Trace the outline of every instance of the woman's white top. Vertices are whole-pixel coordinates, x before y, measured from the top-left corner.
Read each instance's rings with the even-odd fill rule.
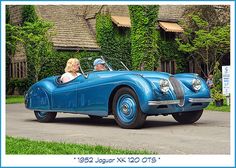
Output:
[[[77,73],[77,76],[73,76],[72,73],[68,72],[64,73],[61,77],[60,80],[63,81],[62,79],[65,77],[70,79],[68,80],[70,81],[81,75],[80,73]]]

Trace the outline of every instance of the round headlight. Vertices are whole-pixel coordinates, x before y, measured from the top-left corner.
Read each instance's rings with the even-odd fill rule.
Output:
[[[168,92],[170,87],[169,88],[169,84],[168,80],[164,79],[161,79],[159,82],[160,86],[160,90],[165,93]]]
[[[201,89],[201,83],[200,79],[193,79],[192,81],[192,85],[194,90],[197,91]]]

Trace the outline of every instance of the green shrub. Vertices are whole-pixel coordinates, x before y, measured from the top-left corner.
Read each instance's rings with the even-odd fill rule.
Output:
[[[94,57],[94,59],[98,57],[99,57],[100,53],[98,52],[94,52],[82,51],[78,52],[72,51],[56,51],[54,50],[50,56],[48,56],[47,60],[41,70],[39,77],[39,79],[42,79],[51,76],[56,75],[60,75],[64,73],[64,69],[66,65],[67,60],[70,58],[77,58],[79,59],[85,57]]]
[[[15,91],[19,91],[17,92],[21,95],[23,95],[25,91],[27,91],[32,84],[33,84],[31,80],[27,78],[22,78],[24,79],[10,79],[7,83],[7,87],[6,94],[9,95],[13,95]]]
[[[215,63],[213,74],[213,77],[214,89],[221,93],[222,91],[222,74],[219,68],[220,65],[218,61]]]
[[[226,99],[224,95],[223,97],[223,95],[220,91],[215,88],[211,89],[211,96],[215,101],[219,101],[225,99]]]

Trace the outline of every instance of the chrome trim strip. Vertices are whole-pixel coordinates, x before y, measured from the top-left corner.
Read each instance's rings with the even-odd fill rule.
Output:
[[[200,103],[207,102],[211,102],[214,100],[211,98],[189,98],[189,102],[194,103]]]
[[[166,105],[175,104],[179,104],[180,102],[180,100],[166,100],[162,101],[148,101],[148,105]]]

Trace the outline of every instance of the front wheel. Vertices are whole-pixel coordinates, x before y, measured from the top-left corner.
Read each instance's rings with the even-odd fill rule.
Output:
[[[177,121],[182,124],[191,124],[199,120],[203,112],[203,110],[199,110],[197,111],[182,112],[178,113],[172,114],[173,118]]]
[[[48,112],[38,111],[34,111],[34,113],[36,117],[39,122],[51,122],[56,118],[57,112]]]
[[[127,87],[123,87],[117,91],[114,97],[112,105],[112,109],[115,119],[117,123],[120,127],[128,129],[139,128],[144,124],[146,117],[146,115],[141,111],[137,95],[135,93],[133,90]]]

